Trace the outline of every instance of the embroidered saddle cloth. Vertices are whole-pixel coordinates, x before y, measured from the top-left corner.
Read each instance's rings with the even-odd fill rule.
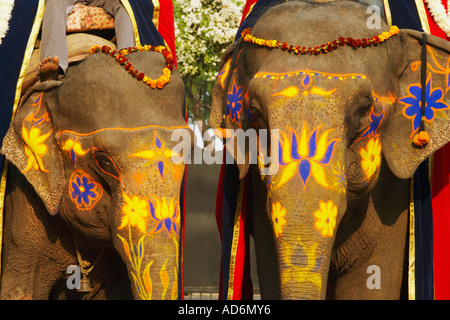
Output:
[[[88,6],[80,4],[74,4],[72,11],[68,16],[67,27],[67,32],[82,32],[92,30],[114,29],[114,18],[102,8],[98,7]]]

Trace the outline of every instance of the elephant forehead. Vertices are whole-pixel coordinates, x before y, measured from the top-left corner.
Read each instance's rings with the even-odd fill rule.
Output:
[[[335,74],[317,71],[300,70],[286,73],[275,73],[261,72],[254,75],[249,92],[250,96],[255,95],[261,96],[264,104],[268,109],[270,123],[272,128],[284,124],[296,127],[299,118],[313,125],[327,125],[333,127],[342,125],[349,100],[354,100],[356,96],[366,97],[370,96],[372,91],[372,83],[366,75],[357,73]]]
[[[319,71],[300,70],[282,73],[262,72],[256,73],[253,78],[272,88],[271,92],[271,94],[281,96],[294,97],[302,91],[309,89],[310,93],[323,96],[327,96],[335,93],[337,88],[349,85],[354,85],[362,82],[371,85],[368,76],[360,73],[341,73],[343,74],[330,73]],[[283,87],[288,85],[292,87],[296,87],[299,91],[284,91]],[[317,86],[324,86],[327,90]],[[272,92],[272,91],[282,89],[277,92]]]
[[[178,142],[172,140],[172,134],[178,130],[190,131],[188,126],[167,127],[150,125],[142,127],[130,128],[105,128],[87,133],[79,133],[74,131],[66,130],[60,131],[59,135],[63,149],[73,148],[78,145],[84,149],[95,148],[103,150],[115,151],[119,153],[127,152],[134,153],[153,147],[159,149],[164,147],[169,148],[175,145]]]

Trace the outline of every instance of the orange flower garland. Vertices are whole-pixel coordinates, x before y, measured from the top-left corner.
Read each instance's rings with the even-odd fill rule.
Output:
[[[271,48],[280,48],[284,51],[293,52],[296,54],[308,55],[318,55],[322,53],[326,53],[334,50],[341,46],[345,45],[357,48],[360,47],[366,47],[383,42],[394,35],[398,34],[399,30],[397,26],[392,26],[388,32],[384,32],[380,35],[375,36],[371,38],[354,39],[349,37],[347,38],[341,37],[337,40],[334,40],[320,46],[311,47],[305,48],[307,47],[293,46],[286,42],[281,43],[276,40],[269,40],[261,39],[251,35],[251,28],[244,29],[241,34],[244,41]]]
[[[149,45],[133,47],[126,48],[119,51],[113,50],[109,47],[105,45],[101,47],[99,46],[93,46],[90,50],[91,54],[92,53],[102,52],[111,56],[115,58],[117,62],[121,65],[134,77],[139,81],[141,81],[148,85],[152,88],[157,88],[161,89],[170,81],[171,75],[173,68],[173,58],[172,54],[168,49],[163,46],[153,46]],[[153,51],[161,53],[164,57],[166,61],[166,65],[163,70],[163,74],[157,79],[152,79],[149,77],[145,76],[145,74],[136,70],[132,64],[128,60],[125,55],[135,52],[141,52],[144,51]]]

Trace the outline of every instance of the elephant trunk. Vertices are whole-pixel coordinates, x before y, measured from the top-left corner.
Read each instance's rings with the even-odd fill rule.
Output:
[[[122,219],[117,229],[116,241],[116,247],[126,263],[133,292],[136,299],[151,300],[178,299],[180,228],[180,210],[178,198],[169,200],[165,196],[161,200],[157,198],[152,199],[139,196],[133,196],[123,193],[124,203],[121,209]]]
[[[276,248],[279,264],[282,299],[324,299],[326,294],[327,280],[331,254],[334,242],[335,230],[338,223],[338,207],[335,203],[341,203],[339,199],[330,199],[326,201],[318,201],[316,210],[310,208],[315,204],[310,204],[306,201],[300,201],[293,206],[283,205],[281,201],[272,201],[271,216]]]
[[[179,198],[173,198],[169,200],[165,197],[161,199],[154,197],[145,197],[123,193],[124,201],[121,210],[121,220],[118,225],[115,241],[118,250],[126,263],[133,292],[136,299],[151,300],[159,300],[178,299],[180,228],[181,228]]]
[[[122,176],[120,192],[116,196],[118,204],[112,225],[115,226],[116,234],[114,238],[116,248],[121,254],[123,259],[127,265],[131,286],[136,299],[166,300],[179,298],[180,268],[180,255],[182,216],[180,208],[180,194],[181,184],[184,174],[184,165],[171,163],[171,159],[167,157],[162,144],[158,144],[162,151],[144,153],[140,152],[136,157],[139,161],[136,166],[128,165],[130,171]],[[150,160],[148,154],[153,156]],[[170,150],[168,145],[166,150]]]
[[[337,227],[346,209],[346,181],[344,148],[339,138],[328,139],[328,135],[331,131],[320,132],[317,129],[309,136],[305,125],[300,136],[293,129],[289,133],[281,132],[279,147],[279,171],[268,180],[268,209],[275,241],[275,248],[278,258],[282,299],[325,299],[326,291],[329,266]]]

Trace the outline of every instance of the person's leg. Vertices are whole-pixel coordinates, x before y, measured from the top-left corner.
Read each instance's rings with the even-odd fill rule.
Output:
[[[134,32],[130,17],[127,12],[125,8],[122,4],[120,0],[94,0],[88,4],[91,6],[102,7],[106,11],[114,17],[115,32],[116,34],[117,49],[121,49],[135,46],[135,41]]]
[[[40,50],[41,64],[39,73],[40,71],[41,82],[52,78],[56,79],[59,71],[66,72],[68,67],[68,56],[66,39],[67,11],[68,6],[74,4],[76,0],[45,0],[45,8],[42,26],[42,32]]]

